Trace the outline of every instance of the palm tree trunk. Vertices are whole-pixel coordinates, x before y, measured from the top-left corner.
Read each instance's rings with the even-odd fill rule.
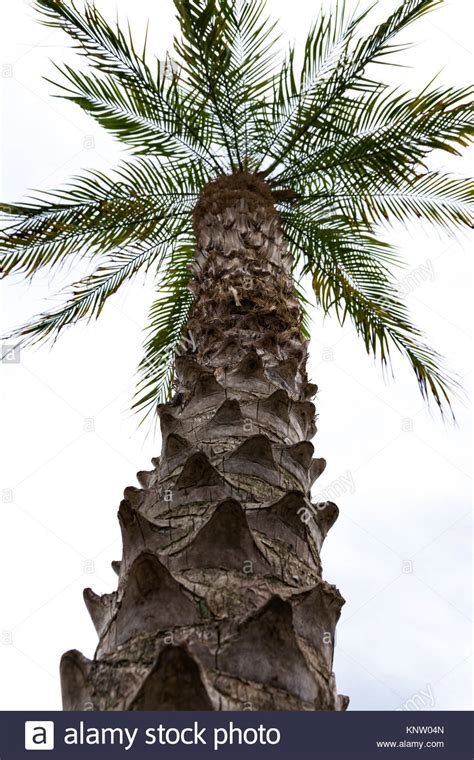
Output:
[[[325,467],[325,460],[314,458],[315,408],[310,401],[318,389],[307,381],[306,348],[301,332],[301,316],[290,278],[290,262],[269,188],[258,178],[242,173],[213,182],[202,193],[194,214],[197,249],[192,267],[195,302],[186,338],[176,359],[177,390],[173,400],[160,408],[163,450],[152,471],[137,473],[142,489],[127,488],[118,513],[123,536],[123,560],[114,564],[119,576],[118,591],[101,597],[86,589],[85,600],[101,641],[92,662],[74,650],[63,655],[61,670],[64,708],[110,710],[345,710],[349,699],[337,695],[332,668],[335,628],[343,601],[337,589],[321,579],[320,545],[338,515],[334,503],[310,504],[310,487]]]

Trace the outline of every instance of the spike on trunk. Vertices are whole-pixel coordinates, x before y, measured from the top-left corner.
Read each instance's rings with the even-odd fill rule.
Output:
[[[163,711],[182,710],[187,711],[212,710],[213,706],[206,692],[197,664],[183,648],[169,646],[162,651],[155,665],[138,690],[130,705],[130,710],[153,711]]]
[[[182,341],[176,359],[176,394],[172,402],[159,407],[163,445],[161,456],[152,460],[154,470],[137,474],[141,488],[126,488],[119,512],[123,543],[123,559],[112,564],[119,577],[117,593],[99,597],[87,589],[84,598],[101,640],[92,663],[75,651],[63,656],[61,668],[64,709],[84,709],[84,703],[101,710],[231,710],[346,710],[349,698],[337,694],[332,668],[335,628],[343,602],[339,592],[321,578],[320,550],[325,537],[338,515],[337,506],[329,502],[313,505],[310,500],[310,486],[324,471],[326,460],[314,456],[316,386],[306,376],[307,346],[301,331],[301,315],[290,275],[291,265],[270,189],[260,178],[244,173],[218,179],[203,190],[193,216],[197,247],[192,266],[194,303],[189,326],[194,341]]]

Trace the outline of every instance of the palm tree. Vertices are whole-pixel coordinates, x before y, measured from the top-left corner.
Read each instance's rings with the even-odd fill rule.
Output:
[[[366,37],[359,30],[368,12],[350,16],[340,1],[331,14],[322,13],[309,31],[304,50],[279,55],[275,25],[267,19],[264,0],[174,0],[181,33],[166,61],[151,61],[146,43],[138,50],[129,31],[108,23],[93,4],[81,10],[66,0],[34,0],[45,24],[67,31],[88,67],[61,66],[61,92],[129,147],[132,155],[109,176],[93,170],[73,179],[66,188],[1,209],[7,221],[1,243],[4,276],[19,272],[28,277],[85,256],[95,267],[89,275],[73,283],[62,306],[42,314],[8,336],[24,345],[55,339],[67,325],[98,317],[107,299],[143,269],[156,273],[156,299],[152,306],[134,406],[143,415],[158,408],[164,446],[151,471],[137,473],[141,488],[127,487],[119,511],[124,557],[113,565],[118,575],[118,591],[100,597],[87,588],[84,598],[100,639],[93,662],[72,650],[63,656],[61,667],[64,709],[139,710],[183,709],[344,710],[349,698],[337,694],[332,669],[335,627],[344,601],[336,588],[322,579],[320,547],[339,513],[334,503],[311,504],[310,488],[325,468],[325,459],[314,458],[316,386],[307,381],[306,365],[310,282],[318,309],[353,323],[367,350],[388,369],[394,348],[410,361],[423,397],[448,411],[455,382],[412,321],[396,289],[397,251],[378,237],[381,222],[423,219],[453,232],[473,222],[474,183],[427,168],[426,159],[434,149],[457,154],[474,136],[472,89],[428,86],[418,95],[392,88],[377,79],[375,66],[403,48],[394,38],[443,0],[406,0]]]

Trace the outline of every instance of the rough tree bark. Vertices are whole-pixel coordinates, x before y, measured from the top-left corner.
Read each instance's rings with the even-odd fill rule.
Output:
[[[176,359],[177,390],[172,402],[160,407],[163,450],[152,471],[137,473],[142,488],[127,488],[118,513],[123,537],[123,559],[114,565],[119,577],[117,592],[99,597],[87,588],[84,597],[100,639],[93,662],[74,650],[63,655],[61,666],[64,709],[131,710],[343,710],[349,699],[337,695],[332,668],[335,626],[344,600],[336,588],[321,579],[320,545],[339,514],[333,503],[311,505],[309,488],[325,467],[324,459],[314,458],[315,408],[310,400],[318,389],[306,380],[306,346],[301,333],[301,315],[290,277],[290,262],[270,189],[256,176],[242,174],[222,178],[204,188],[193,216],[198,249],[192,266],[195,301],[186,340]]]

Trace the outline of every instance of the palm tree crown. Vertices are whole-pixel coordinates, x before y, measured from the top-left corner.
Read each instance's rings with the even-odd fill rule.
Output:
[[[300,65],[293,47],[280,55],[275,25],[266,16],[264,0],[174,0],[181,32],[166,60],[151,62],[146,43],[138,51],[129,32],[107,22],[95,5],[87,4],[82,11],[66,0],[34,0],[45,24],[65,30],[87,62],[86,68],[60,67],[62,96],[75,102],[128,147],[133,155],[109,176],[93,170],[71,180],[68,186],[20,205],[2,204],[0,209],[7,220],[1,242],[3,276],[18,272],[31,277],[43,267],[56,267],[68,257],[86,256],[97,262],[93,273],[71,285],[62,306],[40,315],[10,335],[25,345],[54,338],[70,323],[98,317],[108,297],[141,270],[155,270],[157,294],[151,308],[135,406],[146,411],[169,394],[173,378],[172,360],[193,306],[189,265],[194,254],[193,212],[205,186],[222,176],[240,174],[244,185],[255,175],[266,182],[280,218],[293,263],[294,281],[303,309],[309,305],[300,283],[310,278],[317,305],[326,313],[334,313],[342,324],[349,317],[369,352],[388,366],[394,346],[408,358],[422,393],[443,408],[455,383],[447,374],[440,356],[426,345],[397,291],[394,269],[400,263],[396,250],[377,236],[380,222],[422,218],[453,231],[473,222],[474,182],[427,169],[425,159],[435,149],[457,154],[474,136],[473,88],[428,87],[417,95],[393,88],[376,79],[373,66],[403,48],[393,40],[410,24],[440,4],[443,0],[404,0],[386,22],[364,37],[359,29],[368,12],[350,16],[340,1],[329,15],[322,12],[308,34]]]

